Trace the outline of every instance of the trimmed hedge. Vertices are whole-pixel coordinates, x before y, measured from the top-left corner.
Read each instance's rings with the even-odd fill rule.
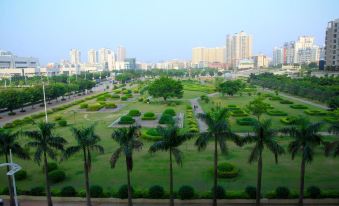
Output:
[[[218,177],[221,178],[233,178],[237,176],[239,172],[239,168],[238,170],[233,164],[226,162],[219,162],[217,168]]]
[[[15,173],[15,180],[19,181],[24,180],[27,178],[27,172],[24,170],[19,170],[19,171]]]
[[[226,197],[226,193],[224,188],[220,185],[217,185],[216,190],[216,197],[219,199],[224,199]],[[211,190],[212,194],[214,194],[214,188],[213,186]]]
[[[132,124],[136,121],[130,116],[127,115],[123,116],[122,116],[119,121],[118,123],[121,124]]]
[[[174,117],[168,114],[162,114],[162,115],[159,121],[159,124],[174,124],[175,122],[173,118]]]
[[[279,96],[273,96],[268,99],[274,101],[283,100],[280,96]]]
[[[111,102],[107,102],[105,105],[105,108],[108,109],[112,109],[117,108],[117,105],[115,103]]]
[[[167,114],[173,117],[174,115],[175,117],[176,113],[174,109],[170,108],[166,109],[162,114]]]
[[[319,187],[313,186],[311,186],[307,188],[306,193],[309,197],[314,199],[322,197],[321,196],[321,191]]]
[[[119,189],[117,193],[117,197],[121,199],[125,199],[128,198],[128,186],[126,185],[122,185]],[[133,195],[134,191],[133,186],[132,188],[131,186],[132,193]]]
[[[245,193],[247,194],[249,198],[254,199],[256,198],[256,187],[251,186],[247,186],[245,189]]]
[[[141,137],[148,140],[155,141],[161,140],[162,138],[158,132],[156,128],[152,128],[148,129],[146,132],[142,132]]]
[[[126,96],[122,96],[121,99],[123,101],[127,101],[128,97]]]
[[[103,189],[102,187],[97,185],[94,185],[90,187],[90,196],[96,198],[103,197],[104,195]]]
[[[66,186],[62,188],[60,192],[60,195],[63,197],[74,197],[78,194],[77,193],[74,187],[70,186]]]
[[[249,115],[244,111],[240,109],[238,110],[234,110],[230,112],[231,114],[231,116],[236,117],[244,117]]]
[[[45,194],[45,188],[41,186],[39,186],[31,188],[30,192],[29,190],[29,195],[36,196],[44,196]]]
[[[67,124],[67,120],[61,119],[63,120],[59,120],[58,123],[59,126],[63,127],[67,126],[68,122]]]
[[[308,107],[304,105],[300,104],[296,104],[294,105],[290,105],[290,108],[297,109],[308,109]]]
[[[84,109],[88,108],[88,103],[81,103],[80,105],[80,109]]]
[[[281,100],[280,103],[283,104],[293,104],[293,102],[288,100]]]
[[[53,162],[49,162],[51,163],[47,163],[47,171],[50,172],[58,169],[58,167],[57,163]],[[44,168],[43,166],[42,172],[44,172]]]
[[[255,125],[254,124],[257,120],[255,118],[249,117],[243,117],[245,118],[240,118],[236,120],[237,124],[247,126]]]
[[[128,116],[132,116],[133,117],[142,115],[141,114],[141,112],[139,110],[135,109],[131,110],[130,110],[128,114]]]
[[[298,117],[292,116],[287,116],[289,117],[284,117],[280,119],[280,123],[281,122],[285,124],[294,124],[298,119]]]
[[[121,96],[117,94],[114,94],[110,97],[113,99],[119,99],[120,97]]]
[[[305,110],[304,113],[305,113],[312,116],[320,116],[327,115],[327,112],[326,111],[316,110]]]
[[[55,170],[48,173],[49,182],[50,181],[52,183],[58,183],[64,181],[66,179],[66,175],[64,171],[60,170]]]
[[[185,186],[181,186],[178,192],[178,197],[182,200],[188,199],[192,199],[194,197],[195,193],[194,188],[190,186],[184,185]]]
[[[288,198],[290,194],[290,190],[286,187],[277,187],[275,191],[275,194],[277,198]]]
[[[97,111],[103,108],[104,106],[103,105],[99,103],[95,103],[95,104],[88,105],[87,110],[88,111]]]
[[[164,189],[163,187],[158,185],[153,185],[155,186],[150,187],[148,193],[150,198],[152,199],[156,199],[163,198],[165,193]]]
[[[143,120],[155,120],[157,118],[155,114],[152,112],[146,112],[146,114],[145,112],[141,118]]]
[[[289,115],[285,112],[278,110],[268,110],[267,113],[268,115],[273,116],[286,116]]]

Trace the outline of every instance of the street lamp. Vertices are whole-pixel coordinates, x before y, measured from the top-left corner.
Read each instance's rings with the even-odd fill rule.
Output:
[[[44,82],[42,82],[43,92],[44,106],[45,112],[45,116],[46,124],[48,121],[47,110],[46,99],[45,90],[45,86]]]

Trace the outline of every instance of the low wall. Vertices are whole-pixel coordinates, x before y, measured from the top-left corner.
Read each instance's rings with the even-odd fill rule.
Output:
[[[53,197],[54,206],[79,206],[85,205],[85,198],[73,197]],[[124,200],[115,198],[92,198],[92,206],[111,206],[113,205],[118,206],[127,206],[127,201],[125,198]],[[46,197],[20,196],[19,197],[20,206],[46,206]],[[298,199],[262,199],[262,206],[297,206]],[[339,199],[304,199],[304,206],[339,206]],[[167,206],[170,202],[166,199],[133,199],[133,205],[138,206]],[[255,206],[255,200],[241,199],[224,199],[222,200],[218,200],[218,205],[223,206]],[[180,206],[207,206],[212,205],[212,200],[208,199],[181,200],[180,200],[175,199],[175,205]],[[8,205],[9,196],[3,196],[4,201],[5,205]]]

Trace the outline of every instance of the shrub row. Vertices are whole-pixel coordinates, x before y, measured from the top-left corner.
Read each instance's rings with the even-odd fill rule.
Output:
[[[312,116],[322,116],[327,114],[327,112],[326,111],[316,110],[305,110],[304,113],[305,113]]]
[[[284,117],[280,119],[281,122],[285,124],[289,124],[287,125],[293,124],[297,121],[298,117],[292,116],[287,116],[289,117]]]
[[[278,110],[268,110],[267,113],[268,115],[273,116],[286,116],[289,115],[285,112]]]
[[[304,105],[300,104],[296,104],[294,105],[290,105],[291,108],[296,109],[307,109],[308,107]]]
[[[158,117],[152,112],[146,112],[146,114],[145,112],[141,118],[143,120],[154,120]]]
[[[242,117],[244,118],[240,118],[236,120],[237,124],[247,126],[255,125],[254,124],[257,120],[255,118],[249,117]]]
[[[121,124],[133,124],[135,121],[135,119],[132,119],[134,118],[128,115],[124,115],[126,116],[121,116],[121,117],[118,123]]]
[[[162,138],[158,132],[156,128],[151,128],[147,130],[145,131],[147,132],[143,131],[142,130],[141,136],[142,138],[153,141],[157,141],[161,139],[162,139]]]
[[[193,112],[192,108],[189,104],[186,109],[186,115],[187,123],[189,128],[189,132],[196,133],[200,132],[199,131],[198,124]]]

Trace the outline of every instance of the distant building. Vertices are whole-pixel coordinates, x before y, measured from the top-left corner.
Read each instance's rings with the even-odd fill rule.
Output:
[[[39,74],[39,61],[37,58],[29,57],[19,57],[15,55],[8,51],[1,51],[0,49],[0,76],[4,76],[7,77],[15,75],[22,76],[33,76]]]
[[[241,59],[243,60],[239,60],[237,65],[235,66],[239,69],[247,69],[254,68],[254,64],[253,60],[249,59]]]
[[[88,63],[91,64],[96,64],[98,62],[98,58],[97,51],[93,49],[89,49],[91,50],[88,50]]]
[[[260,54],[252,57],[254,63],[254,67],[257,68],[267,68],[269,65],[269,59],[266,55]]]
[[[226,48],[224,47],[209,48],[201,47],[197,47],[192,49],[192,66],[195,67],[200,67],[198,66],[203,64],[201,63],[225,63],[225,54]]]
[[[69,53],[70,57],[70,60],[71,64],[77,65],[81,63],[81,54],[80,50],[76,49],[71,49]]]
[[[123,61],[125,60],[126,56],[126,49],[124,47],[120,46],[117,48],[116,55],[117,55],[116,57],[116,61],[124,62]]]
[[[252,56],[253,41],[252,36],[242,31],[233,35],[227,35],[226,40],[226,63],[232,67],[239,65],[241,59],[250,59]]]
[[[337,20],[331,21],[329,22],[327,26],[326,32],[325,45],[325,55],[326,69],[331,70],[339,70],[339,19],[335,19]]]
[[[136,65],[136,59],[134,58],[126,58],[124,62],[125,62],[124,67],[124,69],[130,69],[135,70],[137,68]]]

